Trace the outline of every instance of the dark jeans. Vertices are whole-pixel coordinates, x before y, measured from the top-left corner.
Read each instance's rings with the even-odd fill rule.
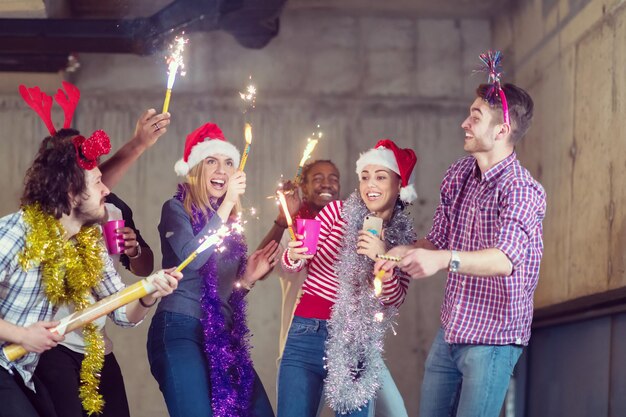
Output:
[[[59,344],[58,346],[43,353],[37,366],[35,373],[46,387],[52,398],[57,414],[63,417],[87,417],[87,413],[83,409],[79,395],[80,373],[81,365],[84,355],[73,351]],[[111,353],[106,355],[101,375],[99,390],[105,401],[103,412],[99,417],[129,417],[130,415],[123,379],[119,365],[114,355]]]
[[[0,417],[57,417],[49,394],[36,376],[32,377],[35,384],[36,393],[25,386],[21,378],[15,371],[13,376],[5,369],[0,367]]]
[[[211,398],[211,389],[208,364],[203,351],[203,332],[201,323],[198,319],[182,314],[164,311],[154,315],[148,334],[147,348],[151,371],[158,383],[165,400],[170,417],[212,417]],[[254,417],[274,417],[270,402],[259,378],[255,371],[255,379],[252,402]]]
[[[323,395],[324,381],[328,373],[324,367],[325,346],[328,335],[326,320],[312,319],[294,316],[289,331],[279,369],[278,382],[278,417],[316,417],[319,405]],[[336,416],[355,417],[365,417],[369,415],[371,402],[359,410],[355,410],[346,414],[335,413]]]

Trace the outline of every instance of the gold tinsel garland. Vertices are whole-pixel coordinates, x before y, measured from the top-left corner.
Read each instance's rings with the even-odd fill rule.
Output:
[[[24,221],[28,227],[24,249],[19,256],[19,263],[24,270],[40,265],[42,270],[42,281],[45,294],[53,305],[73,304],[78,312],[89,305],[89,296],[93,287],[100,282],[104,266],[102,255],[101,233],[97,226],[83,227],[72,241],[64,239],[65,231],[59,220],[44,212],[38,204],[34,204],[22,207]],[[92,322],[84,327],[83,334],[85,341],[85,355],[81,365],[79,394],[83,407],[88,414],[101,413],[104,401],[98,390],[100,374],[104,361],[104,338]]]

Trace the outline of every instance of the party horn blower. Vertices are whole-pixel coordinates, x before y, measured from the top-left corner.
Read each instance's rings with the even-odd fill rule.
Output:
[[[58,334],[64,335],[74,330],[78,329],[111,312],[119,308],[156,291],[156,289],[152,282],[157,274],[153,275],[125,288],[117,293],[102,299],[83,310],[75,312],[61,319],[59,325],[50,330]],[[177,273],[181,271],[201,253],[214,245],[219,245],[230,232],[226,226],[222,226],[216,233],[204,239],[201,245],[186,259],[176,268]],[[11,344],[3,347],[3,352],[6,358],[10,361],[15,361],[29,352],[19,344]]]
[[[293,228],[293,224],[291,216],[289,212],[287,203],[283,192],[279,190],[276,192],[281,206],[282,208],[287,222],[288,228],[289,233],[292,241],[296,241],[297,239],[294,232]]]

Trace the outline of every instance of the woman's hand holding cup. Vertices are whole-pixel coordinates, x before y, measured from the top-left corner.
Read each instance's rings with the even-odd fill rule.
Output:
[[[305,236],[297,234],[296,237],[298,240],[288,242],[288,256],[290,260],[295,261],[305,260],[313,258],[314,255],[307,255],[308,248],[303,246],[302,240]]]

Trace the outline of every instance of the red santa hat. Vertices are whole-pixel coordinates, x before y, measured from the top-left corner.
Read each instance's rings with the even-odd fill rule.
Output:
[[[374,148],[362,153],[356,163],[356,173],[360,175],[365,166],[370,165],[381,165],[398,174],[401,178],[401,182],[400,199],[406,203],[411,203],[417,199],[417,194],[414,186],[415,168],[417,160],[416,154],[413,150],[408,148],[404,149],[400,148],[392,141],[388,139],[383,139],[378,142]]]
[[[220,154],[229,157],[233,160],[235,166],[239,166],[240,156],[240,152],[236,147],[227,141],[221,130],[216,124],[210,123],[206,123],[188,135],[186,139],[183,157],[175,165],[175,171],[180,176],[186,176],[192,168],[206,158],[213,155]]]

